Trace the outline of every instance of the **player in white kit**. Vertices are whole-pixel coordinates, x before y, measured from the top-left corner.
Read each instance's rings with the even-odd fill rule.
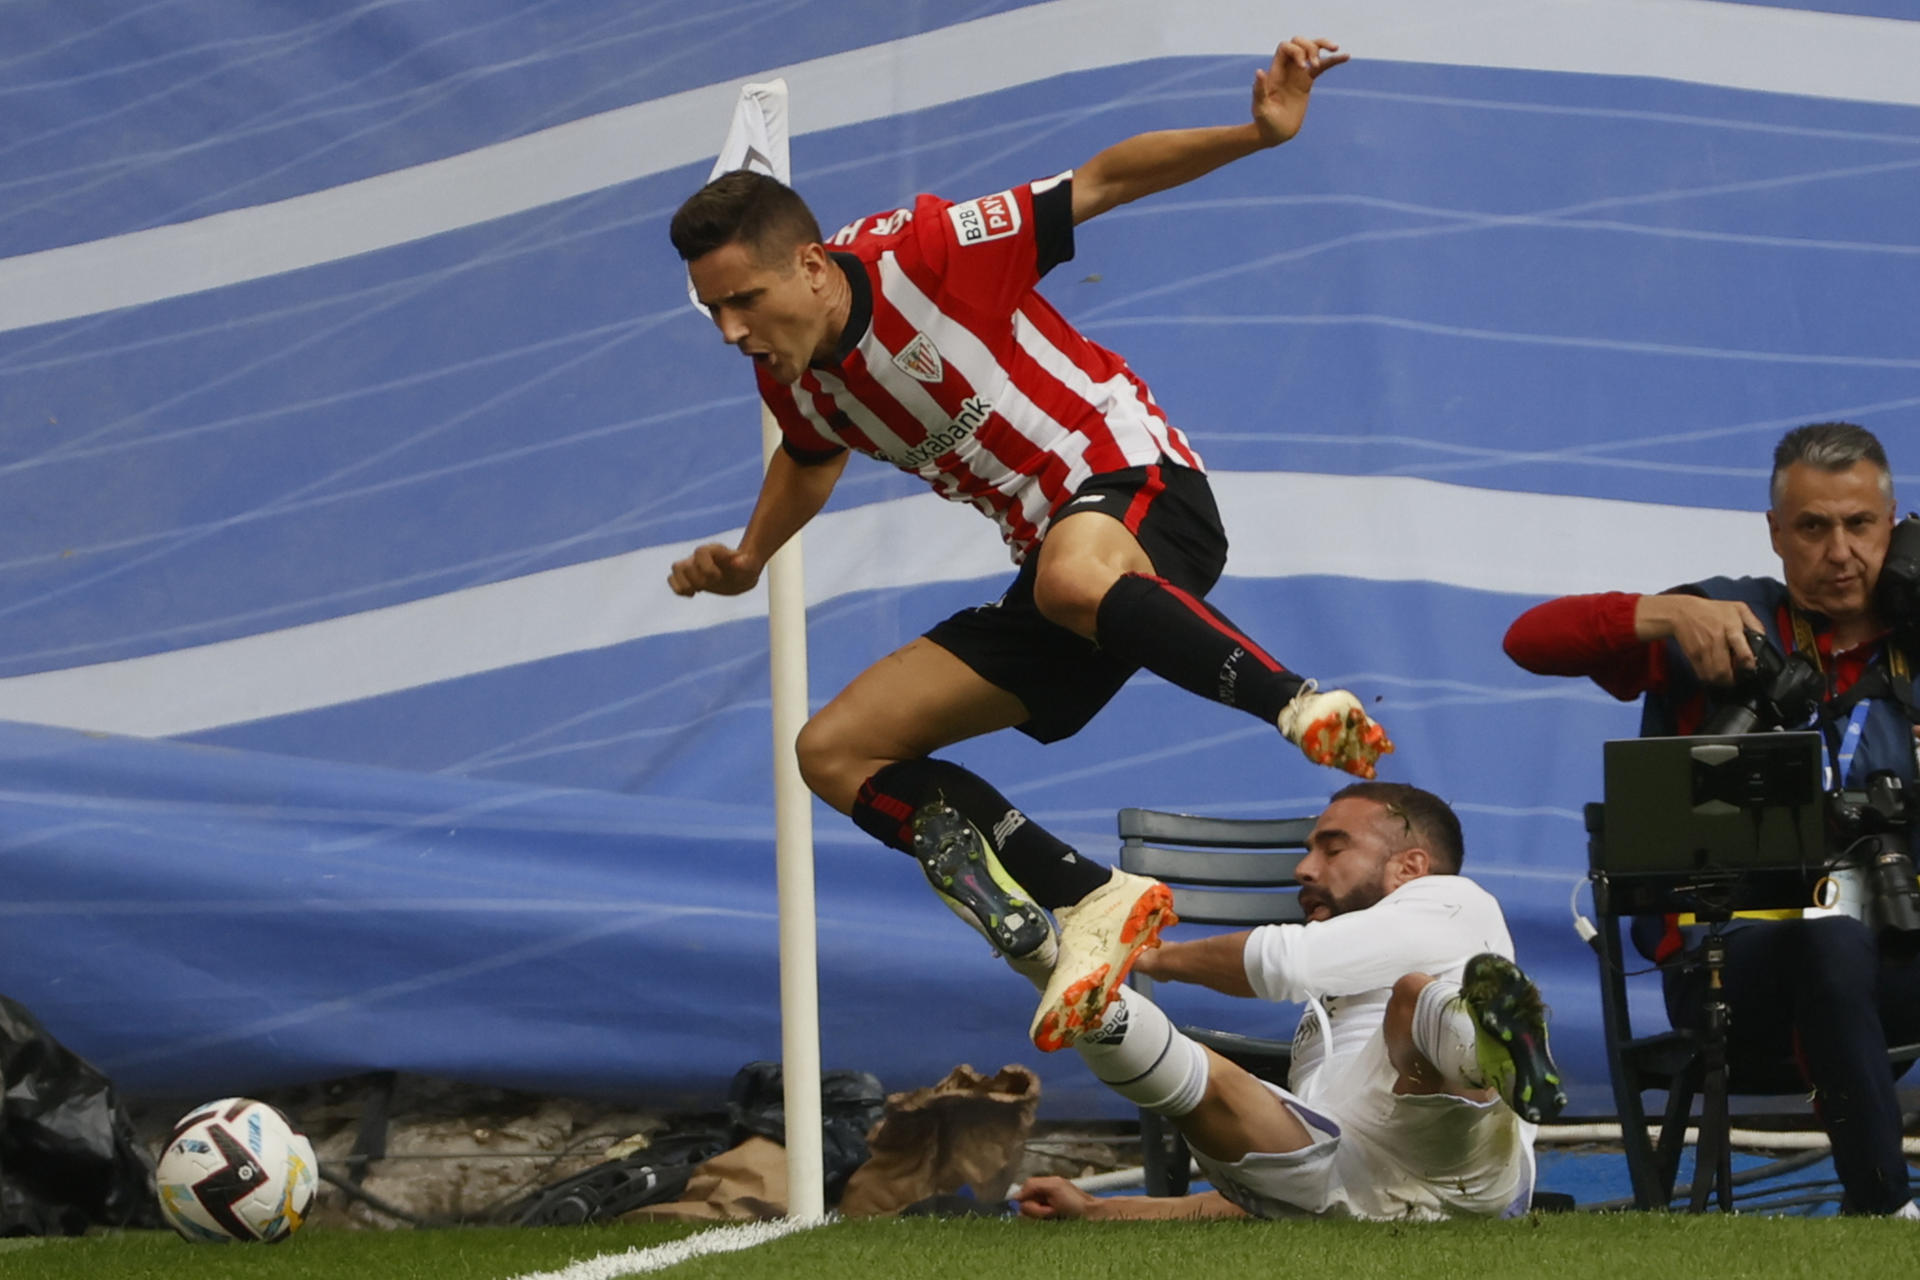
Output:
[[[1142,955],[1136,969],[1160,981],[1196,982],[1231,994],[1304,1004],[1286,1088],[1262,1080],[1181,1034],[1149,999],[1124,989],[1101,1025],[1074,1044],[1095,1074],[1138,1105],[1173,1119],[1215,1191],[1180,1198],[1097,1198],[1058,1178],[1032,1178],[1021,1190],[1021,1210],[1029,1216],[1106,1218],[1231,1216],[1420,1219],[1460,1215],[1499,1216],[1526,1211],[1532,1194],[1534,1128],[1566,1104],[1548,1048],[1539,993],[1514,963],[1512,941],[1495,898],[1458,873],[1462,848],[1458,820],[1439,797],[1405,784],[1364,782],[1342,789],[1318,818],[1298,873],[1309,921],[1166,945]]]

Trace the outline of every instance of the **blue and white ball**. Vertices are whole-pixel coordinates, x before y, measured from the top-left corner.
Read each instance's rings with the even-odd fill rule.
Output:
[[[215,1242],[250,1241],[276,1242],[290,1236],[302,1223],[317,1189],[318,1167],[311,1146],[279,1110],[253,1099],[227,1098],[197,1107],[180,1120],[159,1159],[154,1178],[162,1214],[180,1235],[191,1241]]]

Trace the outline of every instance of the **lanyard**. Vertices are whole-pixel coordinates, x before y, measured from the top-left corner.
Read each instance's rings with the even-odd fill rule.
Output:
[[[1830,791],[1837,787],[1845,787],[1849,782],[1858,745],[1870,710],[1871,700],[1863,699],[1853,707],[1838,753],[1837,764],[1830,755],[1825,764],[1825,788]],[[1826,755],[1824,734],[1822,755]]]
[[[1825,789],[1829,791],[1846,786],[1851,780],[1852,767],[1870,710],[1871,698],[1862,698],[1854,705],[1835,760],[1822,735]],[[1806,655],[1825,676],[1826,671],[1810,621],[1798,607],[1789,602],[1788,608],[1796,650]],[[1895,680],[1906,678],[1906,663],[1900,650],[1889,642],[1888,647],[1890,669]]]

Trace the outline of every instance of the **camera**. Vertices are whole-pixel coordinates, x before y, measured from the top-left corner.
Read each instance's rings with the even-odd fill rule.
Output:
[[[1898,634],[1907,637],[1920,636],[1920,515],[1910,514],[1895,525],[1875,588],[1874,608],[1885,623]]]
[[[1842,851],[1836,861],[1856,865],[1865,883],[1873,921],[1883,932],[1920,945],[1920,882],[1908,843],[1913,808],[1899,775],[1882,770],[1869,777],[1865,791],[1834,790],[1826,794],[1826,810],[1831,846]],[[1801,726],[1813,721],[1823,701],[1825,681],[1818,668],[1802,654],[1783,655],[1762,632],[1746,633],[1757,666],[1740,677],[1731,691],[1713,707],[1700,732],[1704,734],[1737,735]],[[1910,592],[1916,620],[1920,622],[1920,519],[1909,517],[1900,527],[1909,531],[1904,548],[1913,557],[1895,570],[1893,590]],[[1889,580],[1883,567],[1882,586]]]
[[[1820,670],[1802,654],[1783,656],[1763,632],[1749,631],[1746,637],[1757,666],[1739,675],[1731,691],[1714,706],[1698,732],[1708,735],[1734,735],[1803,725],[1812,720],[1822,701],[1826,685]]]
[[[1910,936],[1920,933],[1920,884],[1907,842],[1911,823],[1909,792],[1898,775],[1884,771],[1869,776],[1865,792],[1842,791],[1829,794],[1828,819],[1838,839],[1846,842],[1843,857],[1857,862],[1863,870],[1879,926],[1885,931]]]

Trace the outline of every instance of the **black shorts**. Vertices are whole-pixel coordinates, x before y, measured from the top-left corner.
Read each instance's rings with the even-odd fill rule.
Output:
[[[1076,734],[1116,694],[1138,667],[1115,659],[1091,642],[1041,616],[1032,596],[1041,549],[1037,546],[1024,562],[1013,584],[998,601],[960,611],[926,632],[926,637],[956,655],[981,677],[1019,698],[1031,717],[1017,728],[1042,743],[1053,742]],[[1092,476],[1054,514],[1055,520],[1091,508],[1124,522],[1146,551],[1160,577],[1202,598],[1222,575],[1228,544],[1208,482],[1201,472],[1164,462]]]

